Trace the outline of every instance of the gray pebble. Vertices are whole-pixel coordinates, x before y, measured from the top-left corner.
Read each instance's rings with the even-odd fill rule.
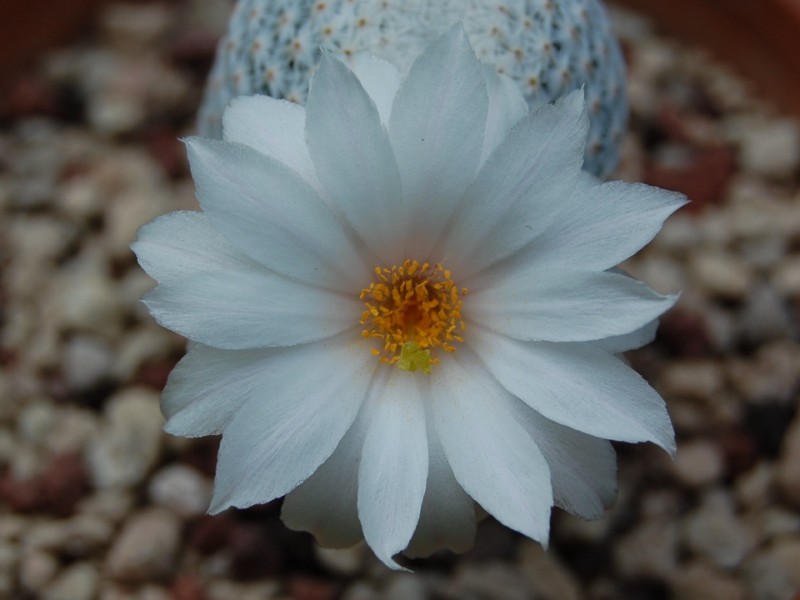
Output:
[[[131,583],[166,579],[173,573],[178,555],[181,536],[181,523],[170,511],[159,508],[149,508],[135,514],[128,519],[110,550],[104,567],[110,576],[118,580]]]

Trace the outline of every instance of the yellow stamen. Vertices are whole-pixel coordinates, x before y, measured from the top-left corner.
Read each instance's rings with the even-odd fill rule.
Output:
[[[462,297],[468,293],[466,288],[459,289],[451,279],[451,272],[440,265],[407,260],[403,264],[389,268],[377,267],[373,270],[377,280],[361,291],[360,298],[366,302],[360,323],[366,327],[362,332],[362,337],[382,340],[382,348],[371,351],[382,363],[395,364],[403,370],[430,373],[432,368],[440,360],[431,352],[440,349],[448,354],[455,351],[454,343],[464,341],[460,333],[467,329],[461,318]]]

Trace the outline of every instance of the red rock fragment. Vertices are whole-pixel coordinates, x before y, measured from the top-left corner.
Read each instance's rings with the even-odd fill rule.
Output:
[[[8,505],[12,512],[25,513],[34,512],[40,510],[43,504],[43,495],[42,491],[41,480],[37,478],[26,480],[20,480],[16,479],[9,474],[4,474],[0,479],[0,501]]]
[[[207,596],[204,587],[200,581],[190,575],[178,575],[170,587],[170,594],[174,600],[206,600]]]
[[[218,36],[206,32],[194,31],[177,37],[170,46],[168,50],[169,59],[175,64],[185,69],[192,71],[199,81],[204,81],[211,68],[218,42]]]
[[[232,572],[237,579],[252,580],[279,573],[283,571],[284,563],[282,549],[277,542],[273,539],[257,523],[239,523],[232,529],[228,547],[231,557]]]
[[[680,307],[676,307],[661,318],[658,333],[658,339],[664,343],[673,352],[678,356],[693,357],[706,356],[711,352],[712,346],[711,340],[707,330],[705,322],[701,315]]]
[[[757,464],[759,457],[759,449],[754,439],[747,432],[741,431],[733,431],[728,433],[721,439],[720,443],[726,466],[726,472],[734,477],[752,468]]]
[[[1,110],[4,117],[14,120],[36,116],[51,116],[57,113],[57,97],[51,86],[40,78],[27,74],[19,76],[12,81],[5,92]]]
[[[41,477],[41,487],[44,504],[49,512],[62,517],[73,514],[78,503],[90,489],[89,480],[89,474],[83,459],[75,453],[64,453],[53,457]]]
[[[331,600],[337,596],[337,589],[334,583],[309,577],[296,577],[291,580],[288,585],[289,593],[294,600]]]
[[[180,461],[184,464],[196,470],[210,478],[215,476],[217,457],[221,436],[210,436],[192,442],[181,456]]]
[[[6,503],[15,512],[25,513],[45,511],[58,516],[65,517],[73,514],[77,504],[89,490],[89,475],[82,458],[75,453],[65,453],[54,456],[41,475],[29,479],[19,480],[7,473],[0,477],[0,502]]]
[[[200,517],[193,521],[189,527],[188,540],[188,546],[200,553],[206,555],[212,554],[225,547],[228,543],[235,524],[232,519],[225,514],[220,515],[205,515]]]
[[[143,385],[152,389],[161,391],[166,384],[169,374],[177,363],[177,359],[169,358],[165,359],[152,360],[144,362],[133,376],[130,383],[133,385]]]
[[[723,146],[703,147],[692,152],[691,159],[687,165],[672,166],[650,163],[646,166],[644,178],[646,183],[659,187],[683,193],[692,201],[685,209],[691,212],[700,212],[705,206],[719,204],[723,200],[725,189],[736,168],[735,154],[732,149]]]
[[[175,180],[189,176],[188,162],[185,149],[176,132],[171,129],[162,129],[149,133],[145,139],[145,144],[150,154],[162,168],[169,178]]]

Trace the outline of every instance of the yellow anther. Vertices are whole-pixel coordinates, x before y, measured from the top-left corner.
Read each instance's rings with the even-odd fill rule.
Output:
[[[395,364],[401,369],[428,373],[439,360],[434,354],[438,348],[448,353],[457,350],[451,343],[464,341],[455,331],[463,331],[467,328],[461,318],[462,297],[468,292],[466,288],[459,289],[451,279],[451,272],[440,265],[407,260],[390,268],[377,267],[373,270],[377,280],[361,291],[359,297],[366,303],[360,322],[366,328],[361,332],[364,338],[382,339],[382,348],[372,350],[382,363]]]

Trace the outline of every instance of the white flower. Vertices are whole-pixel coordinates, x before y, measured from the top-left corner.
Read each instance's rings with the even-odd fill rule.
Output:
[[[267,97],[236,98],[224,116],[224,141],[188,139],[189,156],[202,212],[174,212],[143,227],[134,248],[144,269],[160,283],[144,300],[158,322],[190,339],[190,351],[173,372],[162,397],[168,432],[186,437],[223,433],[211,512],[261,503],[286,495],[282,517],[290,527],[312,531],[323,545],[347,546],[364,537],[381,561],[395,568],[395,554],[422,555],[442,547],[465,550],[475,531],[476,503],[507,526],[546,544],[552,505],[588,518],[598,518],[615,493],[615,455],[609,440],[654,442],[672,453],[674,436],[662,399],[614,354],[650,341],[655,319],[675,301],[612,269],[648,242],[682,201],[679,196],[642,185],[600,183],[580,171],[588,124],[581,91],[530,114],[516,85],[479,65],[460,26],[433,44],[416,60],[404,82],[389,63],[361,55],[351,69],[326,54],[314,79],[306,108]]]

